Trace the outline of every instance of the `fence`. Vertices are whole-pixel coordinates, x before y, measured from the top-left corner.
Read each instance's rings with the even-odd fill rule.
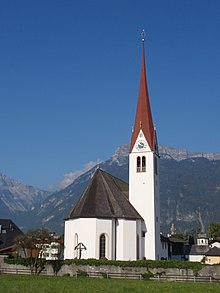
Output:
[[[148,278],[153,281],[164,281],[185,282],[220,282],[220,279],[216,279],[210,276],[192,276],[186,275],[182,276],[178,275],[158,275],[156,276]],[[127,273],[121,273],[102,271],[92,271],[88,272],[85,272],[89,278],[101,278],[124,279],[143,280],[145,276],[140,273],[133,273],[135,272]],[[2,267],[4,268],[0,268],[0,274],[16,274],[29,275],[33,274],[30,268],[22,268],[14,267],[16,268]],[[49,275],[46,269],[45,269],[40,272],[40,275]],[[81,275],[80,273],[76,274],[73,276],[77,277]]]
[[[150,280],[161,281],[173,281],[178,282],[176,281],[189,282],[220,282],[220,279],[216,279],[210,276],[189,276],[171,275],[160,275],[152,277],[151,276]]]
[[[149,280],[156,281],[172,281],[179,282],[177,281],[188,282],[220,282],[220,279],[216,279],[210,276],[204,277],[206,276],[189,276],[171,275],[156,275],[158,276],[150,277]],[[143,280],[144,278],[143,274],[137,273],[118,273],[102,272],[98,271],[98,272],[93,271],[91,272],[87,272],[88,276],[91,278],[104,278],[123,279],[130,279]],[[77,273],[75,276],[77,277]]]
[[[91,272],[87,272],[87,273],[90,278],[105,278],[124,279],[132,279],[141,280],[143,279],[142,274],[138,273],[122,273],[104,272],[97,272],[93,271]],[[77,274],[76,275],[77,277]]]
[[[0,268],[0,274],[11,274],[32,275],[33,273],[30,268],[12,268],[2,267],[4,268]],[[46,270],[42,270],[40,274],[43,275],[47,275],[47,271]]]

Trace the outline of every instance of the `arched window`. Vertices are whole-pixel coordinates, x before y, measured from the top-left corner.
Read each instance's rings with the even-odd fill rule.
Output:
[[[139,155],[137,158],[137,172],[146,172],[146,157],[144,156],[140,157]]]
[[[146,172],[146,158],[144,155],[142,158],[142,172]]]
[[[106,257],[106,238],[105,234],[101,234],[100,237],[100,245],[99,254],[99,258],[101,259]]]
[[[77,247],[78,243],[78,235],[76,232],[74,236],[74,258],[78,258],[78,251],[79,250],[75,249]]]
[[[141,172],[141,159],[138,155],[137,160],[137,172]]]

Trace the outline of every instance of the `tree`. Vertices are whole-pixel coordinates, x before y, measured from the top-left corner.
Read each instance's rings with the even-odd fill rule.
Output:
[[[29,231],[24,235],[18,236],[16,239],[16,246],[15,248],[19,255],[28,259],[28,263],[30,267],[32,273],[37,274],[39,274],[44,268],[45,263],[45,259],[39,258],[39,253],[41,249],[41,245],[44,244],[49,243],[52,241],[53,237],[46,229],[36,229],[38,230],[33,230]]]
[[[220,222],[213,222],[209,224],[209,226],[208,233],[211,238],[215,238],[220,237]]]

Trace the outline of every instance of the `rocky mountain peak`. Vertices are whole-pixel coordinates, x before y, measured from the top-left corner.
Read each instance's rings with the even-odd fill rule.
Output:
[[[124,144],[120,146],[116,149],[116,150],[112,157],[111,158],[112,162],[116,163],[120,166],[124,164],[127,157],[129,153],[129,144]]]
[[[49,195],[49,192],[41,190],[32,186],[29,186],[10,178],[4,174],[0,172],[0,206],[2,206],[2,210],[4,211],[4,214],[10,213],[14,213],[20,211],[27,211],[31,209],[32,209]]]
[[[220,160],[220,153],[215,153],[197,152],[191,152],[185,149],[159,145],[159,150],[160,156],[164,159],[173,159],[177,161],[179,161],[190,158],[205,158],[209,160]]]

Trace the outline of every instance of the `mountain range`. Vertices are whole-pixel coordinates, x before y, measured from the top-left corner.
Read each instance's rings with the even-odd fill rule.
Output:
[[[220,221],[220,154],[189,152],[183,149],[178,149],[170,147],[159,146],[160,158],[160,187],[161,209],[161,228],[164,233],[168,233],[173,222],[177,232],[181,232],[193,230],[207,230],[209,222]],[[0,173],[0,218],[11,218],[23,231],[40,227],[45,227],[52,231],[59,233],[63,233],[64,218],[68,215],[80,197],[94,173],[97,166],[79,176],[69,185],[63,189],[52,193],[28,186],[11,179]],[[125,181],[128,182],[128,161],[129,145],[123,145],[118,148],[110,159],[99,163],[100,168]]]
[[[13,179],[11,179],[4,174],[0,173],[0,214],[1,218],[5,217],[9,217],[13,215],[13,214],[27,212],[37,207],[41,202],[45,200],[50,193],[48,191],[44,191],[34,187],[23,184]]]

